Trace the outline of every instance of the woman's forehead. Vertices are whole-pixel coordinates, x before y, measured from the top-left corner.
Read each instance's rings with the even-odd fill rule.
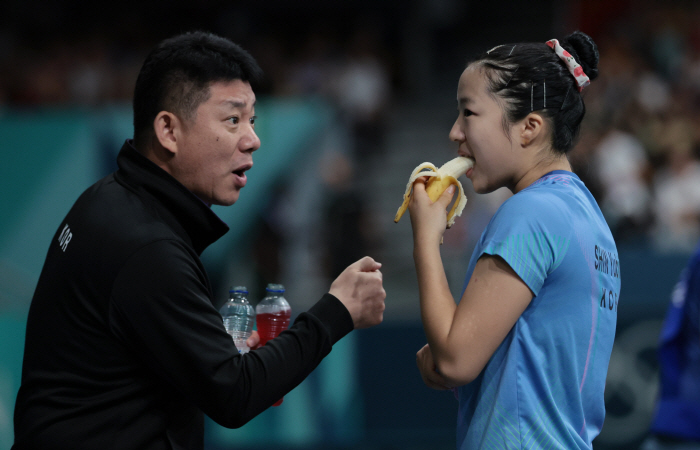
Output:
[[[482,69],[477,65],[472,64],[465,69],[459,79],[457,96],[458,102],[471,102],[475,101],[483,96],[488,94],[486,79]]]

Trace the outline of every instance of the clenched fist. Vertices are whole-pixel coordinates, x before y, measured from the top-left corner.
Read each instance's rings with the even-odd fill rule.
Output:
[[[353,320],[355,329],[371,327],[382,322],[385,305],[384,301],[386,293],[383,287],[382,275],[380,271],[381,265],[370,257],[364,257],[346,268],[336,279],[332,284],[329,293],[338,298],[348,310]]]

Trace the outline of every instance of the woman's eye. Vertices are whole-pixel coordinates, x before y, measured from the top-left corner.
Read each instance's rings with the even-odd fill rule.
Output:
[[[237,117],[230,117],[228,120],[233,124],[238,124],[239,120],[239,118]]]
[[[255,122],[257,118],[257,116],[252,116],[249,120],[251,125],[255,126]]]
[[[473,114],[472,111],[468,110],[469,109],[464,109],[464,116],[467,117],[471,116]]]

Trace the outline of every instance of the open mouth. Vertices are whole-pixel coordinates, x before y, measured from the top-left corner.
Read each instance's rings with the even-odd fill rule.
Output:
[[[240,177],[245,177],[245,172],[250,169],[252,168],[252,163],[250,163],[242,166],[231,172],[234,174]]]
[[[235,182],[239,187],[243,187],[245,186],[247,182],[247,178],[245,172],[251,168],[251,165],[245,165],[231,172],[234,174],[235,178]]]

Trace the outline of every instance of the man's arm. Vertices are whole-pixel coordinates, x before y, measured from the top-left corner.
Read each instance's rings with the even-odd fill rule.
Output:
[[[382,275],[380,271],[381,264],[376,262],[370,257],[365,257],[346,268],[333,283],[329,293],[339,299],[348,310],[353,321],[353,325],[355,329],[371,327],[382,322],[385,306],[384,301],[386,294],[383,288]],[[253,331],[252,335],[246,342],[251,349],[258,349],[260,340],[257,331]]]
[[[206,277],[183,249],[173,242],[161,241],[139,251],[121,271],[115,284],[110,307],[110,327],[117,338],[123,341],[146,367],[194,403],[215,421],[226,427],[239,427],[267,408],[299,384],[331,350],[333,344],[359,324],[379,323],[382,314],[366,312],[377,307],[375,302],[366,299],[382,297],[381,274],[361,271],[366,265],[346,270],[334,285],[342,300],[328,293],[306,312],[300,314],[289,329],[263,347],[240,356],[225,329],[220,316],[209,299]]]

